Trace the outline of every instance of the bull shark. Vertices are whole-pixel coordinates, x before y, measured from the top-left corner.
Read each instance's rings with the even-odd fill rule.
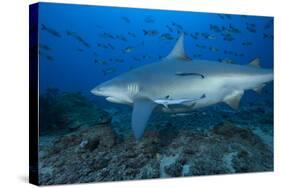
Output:
[[[259,63],[259,59],[257,58],[247,65],[227,64],[215,61],[196,59],[192,59],[187,56],[184,49],[184,34],[181,34],[168,56],[163,58],[157,62],[140,67],[118,76],[95,87],[91,91],[94,95],[106,97],[106,100],[110,102],[131,105],[133,108],[132,113],[131,124],[134,136],[138,140],[142,139],[146,125],[153,110],[157,109],[164,112],[171,113],[181,113],[223,102],[232,108],[237,110],[241,98],[246,90],[251,90],[260,91],[265,84],[273,80],[273,70],[260,68]]]

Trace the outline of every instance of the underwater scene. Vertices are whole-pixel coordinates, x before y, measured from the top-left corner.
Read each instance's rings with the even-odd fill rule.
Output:
[[[256,172],[273,171],[273,17],[160,10],[63,4],[39,3],[38,43],[39,67],[39,184],[46,185],[146,179]]]

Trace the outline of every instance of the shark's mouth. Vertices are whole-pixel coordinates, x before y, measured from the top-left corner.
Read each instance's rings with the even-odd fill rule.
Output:
[[[110,102],[115,103],[125,104],[129,103],[129,102],[122,99],[117,98],[109,96],[110,97],[106,97],[105,99]]]

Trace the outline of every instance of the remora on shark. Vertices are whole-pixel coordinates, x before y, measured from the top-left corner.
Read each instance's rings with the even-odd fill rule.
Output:
[[[179,38],[176,44],[168,56],[155,63],[149,64],[130,71],[103,83],[91,90],[92,93],[99,96],[105,96],[107,100],[111,102],[132,105],[133,109],[131,121],[132,129],[135,137],[138,141],[142,137],[148,120],[152,112],[156,107],[164,112],[178,113],[192,110],[212,105],[220,102],[224,102],[234,109],[239,108],[239,102],[245,90],[251,89],[256,91],[260,91],[264,84],[273,80],[273,73],[272,69],[263,69],[259,67],[259,59],[255,59],[249,65],[227,64],[215,61],[203,60],[193,60],[185,54],[184,45],[184,35],[182,34]]]

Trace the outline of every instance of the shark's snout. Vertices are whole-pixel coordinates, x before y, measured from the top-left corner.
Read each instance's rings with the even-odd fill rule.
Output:
[[[91,90],[91,93],[98,96],[102,96],[102,91],[101,87],[98,86],[94,88]]]

